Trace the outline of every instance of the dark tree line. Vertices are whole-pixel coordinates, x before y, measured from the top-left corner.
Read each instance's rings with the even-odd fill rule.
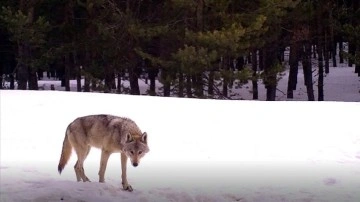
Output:
[[[258,99],[258,83],[261,79],[266,88],[266,100],[275,100],[279,75],[287,65],[284,55],[286,49],[290,48],[288,65],[290,70],[287,93],[288,98],[293,98],[293,92],[297,86],[297,77],[301,64],[309,101],[315,100],[313,83],[317,81],[318,101],[324,100],[324,74],[330,73],[330,66],[336,66],[346,62],[351,66],[355,65],[355,71],[360,77],[360,22],[359,0],[267,0],[243,1],[229,0],[75,0],[29,0],[11,1],[5,0],[0,2],[0,75],[6,75],[5,79],[10,81],[10,89],[18,88],[35,90],[39,89],[38,82],[44,74],[59,79],[66,90],[70,92],[70,80],[77,80],[77,91],[93,91],[140,94],[138,79],[145,73],[149,82],[148,95],[156,95],[156,79],[162,83],[162,96],[170,96],[208,98],[231,98],[233,86],[252,82],[253,99]],[[127,79],[131,85],[129,91],[124,91],[121,83]],[[314,82],[314,69],[318,73]]]

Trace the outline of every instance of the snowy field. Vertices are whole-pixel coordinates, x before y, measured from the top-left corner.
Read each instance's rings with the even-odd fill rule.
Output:
[[[0,202],[21,201],[64,201],[68,202],[131,201],[204,201],[277,202],[281,201],[312,202],[330,201],[335,202],[344,201],[360,202],[360,139],[359,122],[360,106],[359,79],[353,72],[353,68],[332,69],[325,81],[325,99],[345,102],[282,102],[205,100],[107,94],[54,91],[32,91],[0,90],[0,132],[1,136],[0,159]],[[131,192],[122,191],[121,183],[120,154],[114,154],[110,157],[105,175],[105,183],[98,183],[98,174],[100,155],[99,149],[92,149],[84,164],[85,172],[92,182],[77,182],[73,166],[76,160],[74,152],[61,175],[56,171],[67,125],[77,117],[96,113],[105,113],[129,117],[136,121],[141,129],[148,133],[150,151],[136,168],[128,164],[128,180],[135,190]],[[306,91],[299,79],[299,88],[294,94],[297,100],[306,100]],[[286,92],[286,82],[280,82],[279,89]],[[278,100],[285,100],[286,96],[278,95]],[[50,81],[44,82],[40,85],[50,85]]]

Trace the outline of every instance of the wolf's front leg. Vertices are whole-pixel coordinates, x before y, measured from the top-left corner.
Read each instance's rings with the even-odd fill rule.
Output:
[[[100,165],[100,169],[98,175],[99,173],[99,182],[103,183],[104,182],[105,182],[104,176],[107,165],[108,160],[111,153],[103,149],[101,155]]]
[[[133,190],[132,186],[128,183],[127,179],[127,175],[126,171],[127,167],[127,156],[123,153],[121,153],[121,160],[122,176],[121,174],[122,178],[122,181],[123,189],[132,192],[130,191],[134,191]]]

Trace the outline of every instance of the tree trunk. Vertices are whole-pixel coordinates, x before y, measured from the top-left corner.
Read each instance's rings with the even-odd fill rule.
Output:
[[[65,64],[63,60],[59,61],[58,60],[56,64],[58,76],[60,81],[61,81],[61,87],[65,87]]]
[[[353,27],[355,27],[359,26],[359,23],[360,21],[358,16],[359,12],[360,4],[359,0],[353,0],[352,3],[353,10],[352,23]],[[349,53],[354,57],[358,59],[360,58],[360,44],[359,38],[355,38],[353,42],[349,42],[352,44],[352,47],[351,52],[349,49]],[[355,73],[357,73],[359,77],[360,75],[360,61],[353,60],[353,63],[355,63]],[[357,34],[359,34],[358,32]]]
[[[359,38],[356,38],[354,42],[354,52],[353,56],[357,58],[358,60],[359,61],[354,61],[355,63],[355,71],[358,75],[360,78],[360,60],[359,62],[360,54],[360,45]],[[360,2],[357,0],[353,0],[353,13],[357,13],[354,15],[353,16],[353,21],[352,23],[354,27],[359,26],[359,19],[358,15],[360,6]]]
[[[87,75],[86,77],[85,75],[84,82],[84,92],[90,92],[90,80]]]
[[[131,68],[130,66],[129,70],[129,74],[130,88],[130,94],[133,95],[140,95],[140,91],[138,82],[138,78],[139,78],[135,70],[135,67]]]
[[[81,77],[81,70],[79,65],[76,65],[76,69],[77,75],[76,73],[77,87],[77,92],[82,92]]]
[[[224,97],[228,97],[228,79],[225,77],[223,77],[223,87],[222,94]]]
[[[323,101],[324,99],[324,93],[323,89],[324,83],[324,55],[326,55],[328,51],[327,50],[327,41],[328,43],[327,36],[327,31],[325,26],[323,26],[323,18],[322,16],[324,11],[322,9],[318,9],[317,11],[316,18],[317,24],[316,41],[318,60],[318,101]],[[328,57],[325,56],[325,62],[328,66]],[[320,5],[320,2],[315,3]],[[316,6],[321,6],[319,5],[318,5]]]
[[[26,65],[29,67],[29,89],[32,90],[38,90],[38,82],[37,71],[37,67],[31,67],[30,65]],[[34,7],[33,3],[30,3],[30,7],[28,9],[28,21],[29,23],[33,23],[34,19]],[[26,46],[27,58],[31,60],[32,60],[32,49],[28,43]]]
[[[18,56],[19,58],[16,70],[16,75],[18,83],[18,89],[21,90],[26,90],[29,77],[29,69],[26,63],[25,62],[28,57],[27,51],[28,52],[27,48],[24,42],[22,41],[18,41]],[[24,13],[26,13],[27,9],[26,1],[24,0],[20,0],[19,5],[20,10]]]
[[[43,78],[44,71],[42,69],[38,69],[37,72],[38,80],[42,80]]]
[[[150,63],[149,61],[149,64],[147,66],[149,70],[148,72],[148,76],[150,80],[150,90],[149,94],[152,96],[155,96],[156,94],[156,78],[158,74],[157,69],[158,68],[153,67]]]
[[[329,48],[328,35],[326,32],[326,31],[325,29],[324,44],[324,51],[323,55],[324,53],[325,65],[325,73],[328,74],[330,70],[329,69],[329,53],[328,46]]]
[[[121,91],[121,73],[118,73],[117,76],[117,93],[119,93],[120,95]]]
[[[266,93],[266,101],[275,101],[276,99],[276,85],[275,87],[273,86],[269,86],[265,89],[267,90]]]
[[[304,77],[305,85],[307,89],[308,100],[311,101],[315,101],[315,98],[313,88],[312,70],[311,57],[312,53],[311,52],[311,46],[310,42],[306,41],[304,47],[305,45],[305,51],[303,55],[302,61],[303,67]]]
[[[204,96],[203,89],[203,87],[202,74],[200,73],[194,75],[192,81],[193,79],[193,83],[195,88],[195,93],[196,97],[201,98]]]
[[[186,76],[186,94],[188,98],[192,98],[193,97],[192,94],[192,88],[191,77],[189,73],[187,73]]]
[[[156,94],[156,81],[155,77],[150,77],[150,90],[149,94],[152,96],[155,96]]]
[[[116,88],[115,81],[115,75],[113,71],[114,68],[110,65],[109,64],[105,64],[105,87],[104,92],[106,93],[110,93],[112,89],[115,89]]]
[[[357,73],[360,78],[360,61],[356,61],[358,62],[355,64],[355,73]],[[359,57],[360,55],[360,45],[358,45],[356,49],[356,56]]]
[[[318,46],[317,44],[318,50],[317,48],[318,56],[318,101],[323,101],[324,99],[324,93],[323,89],[324,83],[324,75],[323,58],[323,54],[322,49],[323,51],[322,44],[322,39],[319,37],[317,41],[318,41]],[[319,27],[318,29],[320,29]]]
[[[91,61],[90,52],[87,47],[85,54],[85,67],[83,67],[83,71],[85,72],[84,83],[84,92],[90,92],[90,83],[89,76],[87,74],[86,70],[90,67]]]
[[[10,89],[15,89],[15,80],[14,75],[12,72],[9,77],[10,77]]]
[[[76,51],[74,49],[73,56],[74,66],[76,74],[77,86],[77,92],[81,92],[82,91],[81,80],[81,68],[78,62],[78,58],[77,58],[78,56]]]
[[[287,94],[287,98],[292,99],[294,98],[293,93],[294,90],[296,90],[297,82],[298,69],[299,55],[299,43],[297,42],[293,42],[290,46],[289,64],[290,68],[288,81]]]
[[[208,95],[211,97],[215,96],[214,95],[214,71],[212,70],[211,69],[209,73],[208,88]]]
[[[196,17],[196,21],[197,31],[202,32],[204,27],[203,12],[205,4],[204,0],[197,0]],[[195,73],[193,79],[194,77],[193,81],[195,89],[195,93],[196,97],[201,98],[204,96],[203,87],[203,76],[201,72],[199,73]]]
[[[0,89],[3,89],[3,70],[2,72],[3,68],[4,67],[0,67]]]
[[[316,49],[319,48],[315,45],[312,45],[313,51],[312,49],[313,58],[316,59],[316,51],[317,53]]]
[[[164,92],[163,92],[165,97],[170,97],[170,92],[171,88],[170,84],[171,84],[169,77],[170,76],[167,70],[166,69],[165,71],[163,67],[161,74],[163,81],[163,88]]]
[[[337,67],[337,62],[336,58],[337,52],[336,54],[337,45],[336,40],[337,40],[334,29],[335,26],[334,25],[335,22],[333,16],[334,14],[332,10],[330,8],[329,11],[329,24],[330,30],[329,28],[330,39],[328,45],[329,43],[329,49],[330,49],[328,54],[331,53],[332,65],[333,67]]]
[[[340,39],[339,44],[339,60],[340,64],[343,64],[344,63],[343,52],[343,43],[342,39]]]
[[[18,47],[19,60],[17,66],[17,71],[18,89],[21,90],[26,90],[29,76],[29,69],[25,63],[23,62],[27,56],[26,55],[26,49],[24,45],[20,43]]]
[[[258,90],[257,73],[257,50],[253,50],[255,51],[252,51],[251,56],[251,62],[253,74],[252,75],[252,88],[253,100],[258,100]]]
[[[336,54],[337,47],[337,43],[338,42],[334,41],[332,43],[332,48],[331,52],[333,67],[337,67],[337,62],[336,58],[337,52]]]
[[[264,70],[264,53],[263,49],[260,49],[259,52],[259,70],[262,71]]]
[[[355,44],[353,43],[355,42],[349,41],[349,53],[351,56],[355,56],[356,48]],[[350,57],[348,61],[348,66],[351,67],[353,66],[354,62],[354,60]]]
[[[155,78],[151,78],[150,81],[150,95],[155,96],[156,94],[156,82]]]
[[[229,71],[229,62],[227,61],[231,60],[227,57],[224,57],[222,61],[221,60],[221,65],[223,70],[225,73],[226,74],[222,76],[223,78],[223,87],[222,94],[224,97],[228,97],[228,88],[229,80],[227,75],[227,71]]]
[[[70,68],[71,64],[69,54],[65,54],[64,58],[65,72],[64,76],[65,86],[65,91],[70,91],[70,84],[71,66]]]
[[[269,101],[275,101],[276,99],[277,76],[277,72],[273,70],[279,63],[277,55],[278,55],[278,50],[276,45],[268,45],[268,46],[264,48],[264,73],[265,75],[264,82],[266,90],[266,100]]]
[[[178,97],[184,97],[184,76],[181,70],[180,69],[179,76],[179,82],[178,93]]]
[[[37,73],[35,69],[36,68],[33,68],[29,67],[29,90],[38,90],[38,82]]]
[[[284,62],[285,58],[285,48],[280,48],[278,51],[278,61],[279,61],[281,62],[279,63]]]

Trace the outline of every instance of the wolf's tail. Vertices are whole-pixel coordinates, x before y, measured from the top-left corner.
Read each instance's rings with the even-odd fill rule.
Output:
[[[66,131],[65,137],[63,143],[62,151],[60,159],[58,166],[58,171],[60,175],[61,173],[68,161],[71,155],[72,151],[72,147],[68,137],[68,128]]]

